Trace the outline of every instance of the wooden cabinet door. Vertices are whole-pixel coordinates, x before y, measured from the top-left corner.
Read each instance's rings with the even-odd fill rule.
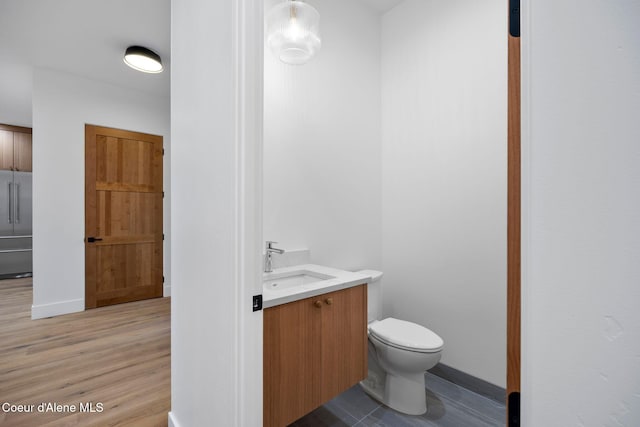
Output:
[[[366,285],[362,285],[327,294],[321,297],[322,302],[321,351],[321,365],[322,375],[320,379],[320,404],[324,403],[356,384],[367,376],[367,352],[368,346],[366,330],[367,322],[367,302]]]
[[[0,129],[0,170],[13,170],[14,154],[14,143],[13,145],[14,132]]]
[[[14,139],[13,158],[14,170],[19,171],[28,172],[32,172],[32,135],[27,133],[18,132],[14,132]]]
[[[12,170],[26,172],[32,172],[32,136],[30,128],[6,125],[0,124],[0,170]]]
[[[315,307],[314,302],[319,298],[310,298],[264,309],[264,341],[263,364],[264,377],[263,400],[263,419],[265,427],[282,427],[287,425],[316,408],[320,402],[318,385],[321,373],[320,364],[320,323],[321,307]]]

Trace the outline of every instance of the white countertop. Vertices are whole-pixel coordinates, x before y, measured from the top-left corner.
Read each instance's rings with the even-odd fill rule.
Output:
[[[275,269],[270,273],[264,273],[263,282],[280,278],[291,274],[308,272],[328,276],[333,276],[333,278],[324,280],[320,279],[315,282],[303,284],[276,291],[263,287],[263,308],[267,308],[303,299],[359,285],[370,282],[371,277],[364,274],[312,264],[303,264],[294,266]]]

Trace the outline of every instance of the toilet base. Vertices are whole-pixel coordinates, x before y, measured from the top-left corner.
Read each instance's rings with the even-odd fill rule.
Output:
[[[369,376],[364,380],[360,382],[360,385],[365,392],[374,399],[399,412],[409,415],[421,415],[427,412],[424,373],[418,374],[408,377],[401,377],[392,375],[387,373],[384,379],[379,379],[375,373],[369,372]]]
[[[426,393],[424,373],[416,373],[418,374],[399,376],[387,373],[385,382],[383,402],[388,406],[397,411],[410,415],[421,415],[427,412],[426,399]]]
[[[367,394],[375,400],[384,403],[384,380],[379,378],[376,374],[370,371],[368,377],[364,380],[359,383],[362,388],[365,392]]]

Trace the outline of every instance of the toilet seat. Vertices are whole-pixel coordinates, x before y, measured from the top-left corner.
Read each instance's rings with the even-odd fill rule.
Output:
[[[432,353],[441,351],[444,344],[442,338],[432,331],[420,325],[414,323],[393,318],[390,317],[380,321],[375,321],[368,325],[369,332],[373,337],[387,345],[404,350],[423,353]]]

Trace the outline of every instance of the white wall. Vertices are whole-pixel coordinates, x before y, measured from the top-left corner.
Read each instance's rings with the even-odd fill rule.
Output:
[[[285,249],[310,248],[312,262],[345,269],[380,268],[380,85],[379,16],[374,10],[354,1],[331,2],[310,0],[321,16],[322,47],[316,57],[303,66],[293,66],[282,63],[265,46],[264,140],[264,239],[278,241]],[[266,10],[277,1],[266,0]]]
[[[252,312],[252,296],[261,291],[261,201],[260,197],[262,114],[262,0],[182,0],[172,3],[172,79],[171,112],[173,149],[172,168],[173,260],[171,390],[172,397],[169,425],[175,427],[222,426],[248,427],[262,425],[262,311]]]
[[[606,2],[591,0],[577,3],[567,0],[541,0],[525,4],[523,42],[524,149],[523,296],[523,426],[640,426],[640,211],[640,29],[640,1]]]
[[[165,286],[170,286],[170,194],[169,190],[170,174],[170,135],[169,100],[60,72],[44,69],[35,69],[33,91],[33,268],[34,277],[32,318],[38,318],[84,310],[84,226],[84,151],[85,123],[162,135],[166,152],[164,163],[164,228],[166,237],[164,251]]]
[[[0,67],[0,94],[2,94],[2,99],[0,102],[0,123],[5,124],[28,127],[32,127],[32,67],[21,63],[6,61]],[[5,55],[9,58],[9,53],[3,51],[0,46],[0,55]]]
[[[446,342],[441,362],[504,388],[506,380],[506,110],[506,8],[503,0],[477,2],[465,0],[407,0],[382,16],[382,239],[384,313],[428,326]]]

